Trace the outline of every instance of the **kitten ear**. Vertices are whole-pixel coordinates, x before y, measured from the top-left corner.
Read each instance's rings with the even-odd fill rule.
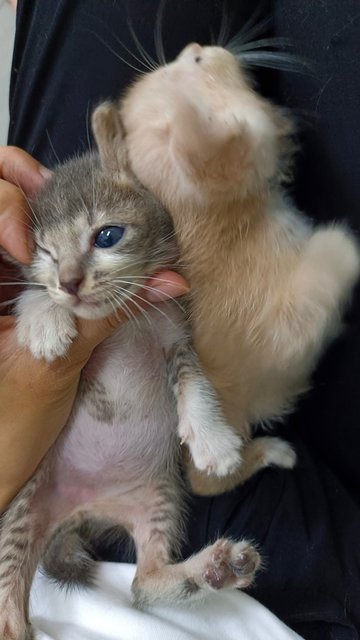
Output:
[[[93,112],[91,121],[92,125],[92,129],[99,153],[101,164],[104,170],[113,172],[124,171],[127,166],[127,157],[124,139],[125,135],[119,111],[115,104],[110,102],[104,102],[97,107]]]

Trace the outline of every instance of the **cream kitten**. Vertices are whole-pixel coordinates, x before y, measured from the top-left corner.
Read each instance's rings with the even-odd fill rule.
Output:
[[[226,417],[245,441],[250,441],[253,427],[283,416],[292,409],[299,394],[309,387],[309,378],[325,345],[339,332],[341,310],[349,298],[360,269],[358,244],[345,225],[335,224],[314,228],[294,206],[282,186],[291,174],[293,124],[281,110],[256,92],[238,59],[225,49],[191,44],[184,49],[175,61],[137,79],[120,104],[131,167],[141,182],[160,198],[172,216],[192,293],[191,316],[195,346],[207,374],[220,395]],[[189,476],[197,493],[217,493],[233,487],[244,479],[244,467],[240,465],[238,471],[224,479],[206,476],[191,467]],[[270,441],[262,440],[257,445],[256,464],[267,459]]]

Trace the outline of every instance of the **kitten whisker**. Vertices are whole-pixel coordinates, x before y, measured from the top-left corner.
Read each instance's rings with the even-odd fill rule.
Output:
[[[87,103],[86,113],[85,115],[86,129],[86,133],[88,146],[88,150],[91,154],[92,150],[92,147],[90,139],[89,122],[89,117],[90,99]]]
[[[114,296],[115,304],[118,304],[120,308],[125,314],[129,319],[129,321],[133,323],[138,330],[141,330],[141,326],[139,320],[136,315],[127,304],[127,298],[123,299],[120,295],[118,297]]]
[[[152,261],[153,265],[152,269],[153,273],[163,269],[170,270],[176,270],[180,268],[186,269],[188,265],[182,262],[176,261],[177,255],[173,256],[166,256],[167,261],[172,257],[175,259],[175,263],[163,262],[155,262],[154,258]],[[144,265],[143,261],[135,260],[127,263],[126,268],[129,269],[130,267],[134,268],[139,267],[143,273]],[[113,274],[117,274],[121,277],[121,270],[119,273],[119,267],[115,265],[115,266],[109,269],[109,273]],[[147,277],[152,277],[150,273]],[[163,253],[160,249],[159,254]],[[157,254],[153,254],[154,257]]]
[[[141,56],[142,55],[143,55],[143,59],[140,58],[133,53],[120,39],[115,36],[114,37],[117,43],[121,45],[135,60],[144,66],[146,70],[151,71],[155,70],[157,68],[155,64],[151,64],[150,59],[149,57],[149,59],[139,52]]]
[[[174,229],[162,238],[162,241],[166,241],[176,236],[177,234],[176,230]]]
[[[110,295],[109,302],[113,310],[113,312],[116,318],[119,320],[119,316],[118,314],[119,310],[122,310],[119,304],[116,307],[116,300],[114,296],[109,294],[107,295]],[[126,314],[129,320],[130,320],[129,316]],[[112,301],[115,300],[115,302]]]
[[[231,26],[231,22],[229,18],[227,2],[226,0],[222,4],[221,19],[219,31],[218,36],[216,40],[216,45],[221,47],[225,46],[225,44],[229,38]]]
[[[139,40],[134,29],[130,16],[128,16],[127,22],[130,33],[136,47],[140,55],[142,55],[144,59],[153,70],[155,70],[160,66],[156,62],[145,49]]]
[[[168,315],[157,306],[153,304],[138,294],[132,293],[132,297],[134,296],[139,299],[147,305],[151,307],[157,312],[161,314],[172,326],[175,326],[174,322],[171,319]]]
[[[183,307],[178,301],[178,300],[169,294],[163,292],[163,294],[167,299],[168,300],[172,300],[175,305],[184,313],[185,313],[185,309]],[[144,284],[140,284],[141,288],[147,291],[159,291],[154,287],[152,287]],[[117,279],[116,282],[130,285],[134,285],[134,283],[130,281],[122,279]],[[160,279],[162,278],[156,278],[161,282],[165,282],[167,281]]]
[[[149,280],[149,279],[153,280],[157,280],[164,283],[168,283],[172,284],[174,283],[170,280],[163,278],[149,275],[145,276],[141,276],[137,275],[134,276],[132,275],[128,276],[126,276],[132,279],[138,279]]]
[[[124,58],[109,45],[98,33],[92,30],[88,29],[85,30],[89,32],[93,35],[102,43],[109,52],[113,54],[116,58],[120,60],[125,64],[140,74],[144,74],[146,72],[142,69],[140,69],[134,65]]]
[[[0,280],[0,286],[14,286],[23,285],[36,286],[40,287],[45,288],[45,285],[38,283],[34,282],[17,280],[18,281],[8,282],[1,282]]]
[[[124,296],[125,293],[125,300],[131,302],[139,311],[141,316],[142,314],[144,318],[145,318],[151,328],[153,327],[149,314],[147,313],[145,309],[138,304],[134,298],[134,297],[139,298],[143,300],[142,298],[133,292],[129,293],[127,289],[118,286],[117,288],[116,286],[117,292],[119,295]]]
[[[109,34],[115,41],[118,44],[130,55],[131,55],[134,60],[143,65],[146,69],[150,71],[155,69],[155,66],[151,65],[149,60],[144,57],[140,58],[121,40],[117,36],[112,29],[109,28],[108,24],[104,21],[98,16],[96,16],[96,20],[101,23],[102,27],[106,29]]]
[[[165,4],[165,0],[160,0],[156,16],[154,31],[154,41],[156,53],[160,64],[164,66],[167,64],[165,54],[162,33],[162,25],[164,9]]]
[[[48,129],[46,129],[46,135],[49,143],[57,164],[61,164],[60,158],[55,150],[53,143],[51,139],[50,134]]]
[[[13,305],[16,303],[19,298],[17,297],[12,299],[11,299],[0,303],[0,308],[1,308]]]
[[[90,101],[88,101],[87,105],[86,116],[85,114],[86,122],[86,132],[89,152],[92,152],[92,147],[90,137],[89,122],[90,120],[89,115]],[[94,169],[92,166],[91,170],[92,186],[92,206],[95,211],[96,206],[95,193],[95,182]]]
[[[110,298],[109,301],[115,313],[117,318],[117,310],[121,310],[125,315],[128,318],[129,322],[134,322],[135,326],[139,329],[140,327],[136,317],[127,306],[125,302],[111,290],[107,288],[106,290],[107,294]]]
[[[247,51],[243,53],[235,54],[239,61],[246,66],[269,68],[277,70],[288,71],[296,73],[309,73],[313,75],[314,73],[313,65],[303,57],[292,53],[271,51],[263,51],[259,52]]]
[[[29,208],[32,214],[32,217],[26,209],[22,208],[20,209],[28,216],[30,220],[36,223],[38,229],[40,226],[39,221],[36,214],[34,209],[31,204],[30,200],[18,181],[15,178],[14,182],[17,187],[21,192],[28,205]],[[30,226],[29,224],[29,228],[33,228]]]
[[[262,15],[264,7],[263,8],[264,3],[260,2],[256,9],[240,30],[228,43],[228,45],[233,41],[237,39],[242,41],[243,43],[248,42],[263,34],[270,26],[274,20],[270,15],[260,19],[261,14]]]
[[[314,69],[309,60],[304,57],[288,51],[277,51],[277,49],[294,47],[293,43],[290,38],[274,37],[260,38],[257,40],[252,38],[263,33],[271,21],[270,17],[254,25],[254,17],[250,20],[252,25],[250,30],[242,29],[228,42],[225,48],[235,56],[244,66],[263,67],[287,71],[302,73],[314,73]]]
[[[289,38],[275,37],[271,37],[267,38],[262,38],[258,40],[242,43],[241,40],[237,42],[235,40],[230,44],[225,47],[235,55],[236,55],[244,51],[252,51],[252,50],[270,47],[272,48],[285,47],[289,47],[294,46],[292,42]]]

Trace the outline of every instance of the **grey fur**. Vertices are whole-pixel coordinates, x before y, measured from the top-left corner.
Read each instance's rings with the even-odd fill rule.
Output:
[[[87,375],[82,375],[78,391],[78,398],[86,404],[89,414],[105,423],[112,423],[115,417],[115,406],[114,401],[110,400],[108,397],[105,386],[96,380],[91,380]]]

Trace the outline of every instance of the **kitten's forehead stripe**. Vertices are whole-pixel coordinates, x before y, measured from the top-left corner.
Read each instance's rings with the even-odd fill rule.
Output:
[[[77,158],[57,168],[53,178],[47,184],[43,190],[40,197],[35,200],[36,214],[39,224],[39,233],[48,229],[61,228],[65,219],[67,224],[82,218],[86,226],[90,225],[94,227],[111,223],[116,224],[138,222],[143,224],[149,215],[153,216],[154,225],[158,218],[167,218],[166,214],[157,201],[134,180],[134,185],[129,185],[130,178],[126,176],[126,181],[122,182],[121,175],[112,177],[102,171],[96,154],[87,154],[81,158]]]
[[[124,181],[120,169],[115,173],[101,170],[97,154],[88,154],[56,168],[53,177],[33,201],[34,216],[38,222],[37,238],[41,238],[39,245],[46,251],[36,250],[31,268],[31,279],[46,287],[51,298],[58,304],[70,309],[78,316],[91,319],[104,317],[114,310],[114,306],[121,306],[131,287],[139,287],[143,278],[166,266],[170,267],[176,262],[177,250],[170,216],[157,199],[136,181],[128,169],[124,170]],[[106,249],[96,246],[95,239],[100,230],[108,226],[123,226],[124,230],[121,241]],[[80,282],[78,289],[70,291],[66,284],[76,281]]]

